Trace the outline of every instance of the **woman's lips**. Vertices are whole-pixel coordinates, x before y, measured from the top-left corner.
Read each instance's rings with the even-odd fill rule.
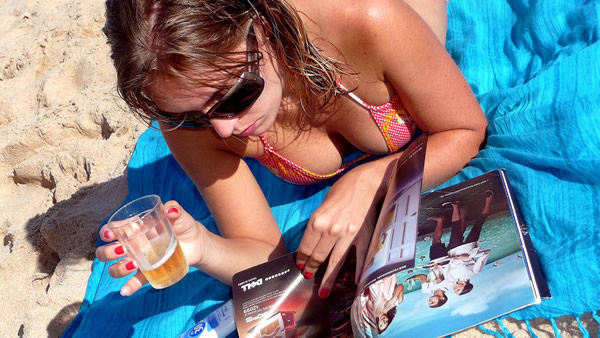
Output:
[[[258,124],[256,120],[255,122],[248,127],[241,133],[240,132],[239,136],[243,136],[241,137],[252,135],[252,134],[256,129],[258,126]]]

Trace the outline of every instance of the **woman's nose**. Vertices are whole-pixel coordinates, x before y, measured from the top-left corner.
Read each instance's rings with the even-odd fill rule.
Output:
[[[233,133],[235,126],[239,120],[239,118],[234,118],[232,119],[210,119],[210,123],[211,123],[214,129],[220,137],[225,138],[226,138],[230,137]]]

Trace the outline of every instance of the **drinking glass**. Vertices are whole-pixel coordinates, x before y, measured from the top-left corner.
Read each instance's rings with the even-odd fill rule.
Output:
[[[139,268],[151,285],[156,289],[162,289],[174,284],[185,276],[189,268],[166,213],[163,203],[158,195],[148,195],[136,199],[128,203],[116,211],[109,220],[108,226],[112,230],[131,258],[137,262]]]

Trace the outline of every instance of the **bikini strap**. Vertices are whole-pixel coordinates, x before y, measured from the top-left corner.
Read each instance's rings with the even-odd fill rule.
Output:
[[[336,81],[336,85],[338,89],[342,94],[347,95],[360,105],[367,109],[369,109],[369,105],[355,94],[349,90],[338,81]]]
[[[273,148],[269,143],[266,138],[264,134],[263,135],[259,135],[259,138],[265,149],[265,153],[267,150],[267,149],[272,150]]]

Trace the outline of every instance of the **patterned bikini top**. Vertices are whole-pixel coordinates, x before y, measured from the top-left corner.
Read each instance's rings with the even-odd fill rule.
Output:
[[[413,120],[406,111],[399,97],[396,95],[386,104],[378,106],[371,105],[367,103],[338,83],[338,88],[345,94],[364,107],[369,112],[384,138],[390,154],[397,151],[409,142],[415,134],[417,129]],[[370,156],[368,153],[342,164],[339,169],[332,173],[323,175],[314,173],[287,159],[278,153],[268,142],[265,136],[261,135],[259,137],[264,146],[264,154],[256,159],[277,176],[282,179],[293,184],[304,185],[314,184],[338,175],[353,165],[361,161]]]

